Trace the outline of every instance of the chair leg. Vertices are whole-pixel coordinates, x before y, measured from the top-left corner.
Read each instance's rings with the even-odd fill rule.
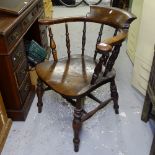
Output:
[[[43,83],[38,77],[37,84],[37,90],[38,104],[37,102],[38,109],[38,113],[41,113],[42,111],[43,101],[42,103],[43,89]]]
[[[111,96],[114,103],[114,109],[116,114],[119,114],[119,109],[118,100],[119,94],[118,96],[117,88],[115,83],[115,79],[113,79],[110,83]]]
[[[79,135],[82,125],[81,119],[83,111],[82,104],[83,106],[83,99],[77,99],[76,104],[76,106],[74,110],[74,114],[73,125],[74,136],[73,140],[74,146],[74,151],[77,152],[78,152],[79,148],[79,146],[80,140]]]

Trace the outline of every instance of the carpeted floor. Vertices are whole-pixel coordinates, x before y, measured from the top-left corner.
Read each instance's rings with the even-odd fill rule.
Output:
[[[81,155],[148,155],[151,146],[153,134],[152,131],[151,124],[142,122],[140,118],[143,104],[144,97],[133,88],[130,83],[132,75],[132,65],[126,53],[126,43],[124,43],[119,57],[115,66],[117,74],[116,81],[118,87],[119,95],[120,114],[116,116],[111,103],[89,120],[84,123],[81,135],[81,143],[79,153],[74,153],[72,141],[73,136],[72,127],[72,118],[73,108],[68,103],[55,93],[51,91],[46,92],[43,98],[44,103],[43,112],[40,114],[37,113],[37,105],[36,107],[37,98],[35,97],[28,116],[25,122],[13,122],[13,124],[3,151],[1,155],[72,155],[76,154]],[[54,7],[54,17],[79,15],[83,15],[89,11],[89,7],[85,6],[80,6],[76,8]],[[89,55],[93,55],[95,32],[99,27],[93,23],[87,31],[89,41],[86,46],[89,50]],[[78,52],[82,40],[77,38],[77,34],[82,32],[77,29],[81,27],[74,24],[69,26],[69,28],[74,30],[71,40],[74,45],[71,49],[75,49],[74,53]],[[65,46],[62,39],[64,28],[57,26],[52,29],[57,33],[55,37],[59,44]],[[103,90],[109,89],[109,85],[98,90],[94,93],[100,97],[104,94],[103,97],[107,97],[109,92]],[[94,104],[93,100],[87,99],[86,102],[86,108],[91,108]],[[105,29],[106,34],[103,36],[105,37],[114,31],[107,26]],[[63,53],[58,45],[59,56],[62,57],[66,53]]]

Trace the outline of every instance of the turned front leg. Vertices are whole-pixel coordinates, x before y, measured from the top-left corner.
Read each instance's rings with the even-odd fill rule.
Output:
[[[80,140],[79,135],[82,125],[81,119],[83,111],[82,106],[83,102],[82,104],[82,99],[77,99],[76,106],[75,110],[74,108],[74,113],[73,126],[74,136],[73,140],[74,146],[74,151],[77,152],[78,152],[79,148],[79,146]]]
[[[117,88],[115,83],[115,79],[113,79],[110,84],[111,96],[114,103],[114,109],[116,114],[119,114],[119,110],[118,99],[119,96],[118,95]]]
[[[43,89],[43,83],[38,77],[37,84],[37,90],[38,104],[37,102],[38,109],[38,113],[41,113],[42,111],[43,101],[42,103]]]

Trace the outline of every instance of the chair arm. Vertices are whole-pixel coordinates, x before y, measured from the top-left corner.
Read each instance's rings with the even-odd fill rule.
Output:
[[[108,53],[112,51],[112,46],[106,43],[102,42],[103,43],[99,43],[97,46],[97,53],[103,54]]]
[[[50,18],[45,19],[47,18],[41,19],[38,20],[39,24],[43,25],[47,25],[58,24],[68,22],[72,22],[85,21],[86,19],[86,17],[84,16],[79,16],[75,17],[69,17],[55,18],[48,19]]]
[[[123,42],[126,38],[127,36],[127,32],[125,31],[123,31],[121,32],[115,36],[112,37],[105,40],[97,45],[97,50],[100,52],[98,53],[107,52],[111,52],[112,51],[112,47]]]

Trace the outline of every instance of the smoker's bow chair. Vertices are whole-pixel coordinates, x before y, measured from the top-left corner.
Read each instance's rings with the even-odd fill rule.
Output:
[[[82,17],[73,17],[54,19],[40,19],[39,22],[42,25],[48,25],[50,45],[52,51],[53,57],[53,61],[46,61],[37,65],[36,67],[36,71],[38,75],[37,91],[38,101],[37,105],[39,114],[42,110],[43,103],[42,98],[44,90],[44,86],[47,85],[48,89],[52,89],[63,97],[75,107],[74,114],[73,123],[74,139],[73,137],[74,149],[77,152],[79,149],[79,142],[80,144],[79,133],[83,122],[88,119],[92,116],[99,110],[108,104],[112,100],[114,104],[114,109],[116,114],[119,114],[118,94],[115,82],[115,76],[116,74],[113,68],[114,63],[119,53],[122,42],[126,39],[128,32],[129,27],[131,23],[136,17],[132,14],[120,9],[110,7],[90,6],[90,12],[86,16]],[[77,55],[73,55],[70,49],[70,41],[68,23],[71,22],[83,22],[82,39],[82,43],[81,54]],[[51,25],[58,24],[63,24],[64,22],[65,28],[65,34],[67,57],[59,59],[57,57],[57,51],[51,27]],[[85,49],[86,39],[86,27],[88,22],[97,23],[101,25],[99,31],[96,44],[94,48],[94,57],[87,56],[86,54],[87,49]],[[101,86],[110,82],[110,87],[111,95],[110,99],[105,101],[101,101],[92,94],[92,92]],[[87,112],[83,109],[84,100],[86,95],[100,104],[93,111]],[[102,42],[101,39],[104,24],[115,28],[115,32],[113,36],[107,39]],[[99,59],[97,60],[98,55]]]

